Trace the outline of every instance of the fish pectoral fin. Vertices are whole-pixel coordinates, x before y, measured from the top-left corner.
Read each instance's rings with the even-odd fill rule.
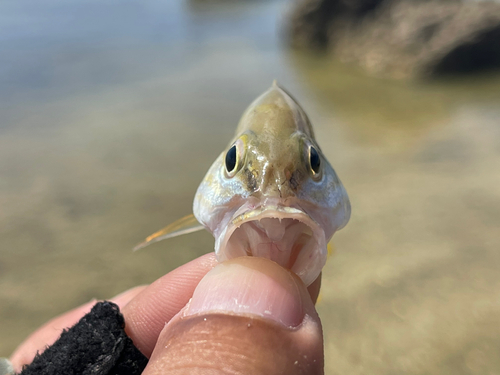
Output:
[[[327,245],[327,259],[334,255],[335,251],[336,250],[334,245],[333,242],[329,242]]]
[[[205,229],[196,219],[192,213],[170,224],[164,228],[147,237],[144,242],[141,243],[134,247],[133,251],[136,251],[145,247],[153,243],[166,239],[194,232]]]

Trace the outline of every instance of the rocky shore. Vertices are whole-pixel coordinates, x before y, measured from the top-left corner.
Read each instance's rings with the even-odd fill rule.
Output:
[[[286,29],[289,43],[296,48],[325,50],[333,56],[345,62],[359,65],[372,75],[399,78],[439,76],[449,74],[468,74],[500,67],[500,2],[468,2],[448,0],[299,0],[295,4],[288,18]]]

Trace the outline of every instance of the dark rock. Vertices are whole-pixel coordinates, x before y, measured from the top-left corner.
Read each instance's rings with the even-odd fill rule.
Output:
[[[491,2],[430,1],[408,0],[301,0],[291,14],[288,30],[291,44],[296,47],[303,48],[325,49],[341,60],[362,66],[370,73],[382,76],[400,77],[426,76],[475,72],[486,69],[500,67],[500,4]]]
[[[297,2],[294,9],[290,14],[289,30],[290,40],[293,46],[298,47],[317,47],[322,48],[328,46],[330,36],[329,30],[332,24],[342,23],[356,20],[361,18],[377,8],[385,0],[303,0]]]

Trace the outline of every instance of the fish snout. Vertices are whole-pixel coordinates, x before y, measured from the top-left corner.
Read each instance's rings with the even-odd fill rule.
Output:
[[[284,168],[279,166],[274,167],[270,165],[266,170],[266,172],[263,177],[261,187],[261,191],[264,195],[268,197],[285,198],[292,197],[296,195],[294,190],[292,187],[292,181],[293,175],[288,168]]]

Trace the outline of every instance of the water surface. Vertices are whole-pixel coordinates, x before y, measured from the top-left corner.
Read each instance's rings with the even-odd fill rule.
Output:
[[[36,327],[58,314],[93,298],[108,298],[134,285],[147,283],[213,248],[213,240],[208,233],[198,233],[157,244],[139,254],[129,249],[153,231],[190,212],[193,195],[207,168],[230,140],[243,109],[277,78],[302,104],[310,116],[323,149],[340,176],[352,200],[353,213],[350,224],[333,238],[337,250],[325,268],[322,295],[318,307],[325,329],[326,374],[471,374],[500,372],[500,234],[500,74],[430,83],[405,83],[375,79],[324,57],[293,53],[280,46],[278,33],[287,4],[281,1],[242,2],[148,1],[144,2],[48,1],[2,1],[0,12],[0,354],[7,355]]]

